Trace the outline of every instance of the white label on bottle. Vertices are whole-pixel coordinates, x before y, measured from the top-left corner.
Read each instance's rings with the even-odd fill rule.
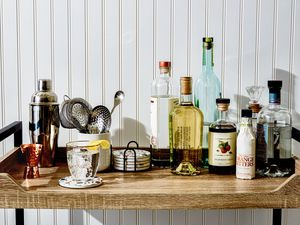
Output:
[[[170,113],[178,102],[178,98],[172,97],[167,98],[159,97],[151,97],[150,113],[151,127],[151,133],[150,144],[155,148],[169,148],[169,115]]]
[[[215,166],[233,166],[235,165],[236,143],[236,132],[225,133],[209,132],[209,164]]]
[[[255,161],[256,143],[255,138],[253,133],[251,128],[245,128],[243,126],[237,138],[237,147],[236,168],[236,177],[242,179],[251,179],[255,177]],[[251,129],[251,130],[245,130],[247,129]]]

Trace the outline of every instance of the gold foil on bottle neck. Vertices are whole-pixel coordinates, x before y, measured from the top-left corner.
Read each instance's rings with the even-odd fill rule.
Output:
[[[184,95],[188,95],[192,94],[192,77],[187,77],[187,76],[185,77],[181,77],[180,80],[180,93]]]
[[[227,111],[229,107],[229,104],[227,103],[218,103],[217,106],[218,110],[221,111]]]

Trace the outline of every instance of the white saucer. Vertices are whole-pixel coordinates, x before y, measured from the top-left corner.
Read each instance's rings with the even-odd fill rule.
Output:
[[[67,188],[79,189],[90,188],[94,187],[99,186],[102,184],[102,178],[100,177],[96,177],[88,179],[86,182],[83,182],[79,183],[76,181],[70,176],[62,178],[58,181],[58,182],[60,186]]]

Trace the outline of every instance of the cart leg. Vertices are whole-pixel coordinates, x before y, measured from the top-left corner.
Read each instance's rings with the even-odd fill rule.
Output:
[[[273,209],[273,225],[281,225],[282,210],[283,209]]]
[[[24,225],[24,209],[17,208],[16,210],[15,208],[15,213],[16,225]]]

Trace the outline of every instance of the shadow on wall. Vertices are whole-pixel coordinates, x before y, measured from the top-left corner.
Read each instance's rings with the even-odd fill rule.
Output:
[[[118,129],[113,132],[112,136],[112,140],[113,146],[126,146],[128,142],[133,141],[134,141],[138,142],[139,146],[149,146],[150,141],[150,135],[147,133],[145,125],[138,121],[134,119],[126,117],[122,118],[122,129]]]

